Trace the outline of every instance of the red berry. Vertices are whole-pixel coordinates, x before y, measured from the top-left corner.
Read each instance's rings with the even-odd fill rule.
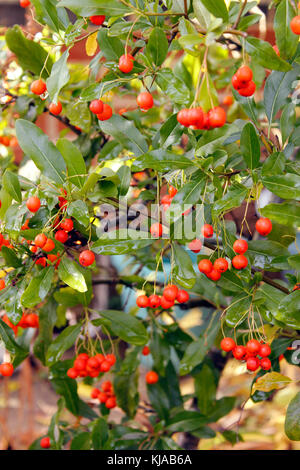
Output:
[[[47,240],[47,238],[45,234],[41,233],[42,234],[39,234],[35,237],[34,242],[37,247],[41,248],[46,244]]]
[[[290,25],[292,32],[297,35],[300,35],[300,15],[296,16],[291,20]]]
[[[226,122],[226,113],[224,109],[220,107],[216,107],[212,109],[211,109],[208,114],[209,124],[212,128],[223,127]]]
[[[92,23],[99,26],[102,25],[105,20],[105,15],[93,15],[95,16],[90,16],[90,18],[89,18],[91,22]]]
[[[234,268],[238,269],[238,270],[246,268],[248,264],[248,262],[247,258],[243,255],[236,255],[232,260],[232,264]]]
[[[271,353],[271,347],[267,344],[262,344],[260,347],[259,352],[258,354],[262,357],[266,357],[270,355]]]
[[[49,106],[49,110],[51,114],[52,113],[54,115],[59,115],[61,113],[62,109],[62,105],[58,100],[57,104],[53,103],[52,102]]]
[[[24,8],[28,7],[28,5],[29,7],[31,3],[30,0],[20,0],[20,2],[19,2],[21,7]]]
[[[60,225],[60,228],[65,231],[68,232],[72,231],[74,227],[73,221],[72,220],[67,218],[62,221]]]
[[[12,376],[12,375],[14,371],[13,365],[10,363],[4,363],[0,365],[0,374],[4,375],[2,376],[8,377]]]
[[[86,250],[82,251],[79,257],[79,262],[82,266],[86,267],[91,265],[93,264],[95,260],[95,256],[93,252],[90,250]]]
[[[108,372],[110,370],[111,366],[111,365],[108,361],[104,360],[101,364],[100,369],[101,372]]]
[[[209,274],[213,269],[213,265],[211,261],[208,259],[201,259],[198,265],[199,271],[205,274]]]
[[[179,111],[177,115],[177,121],[184,126],[188,127],[189,125],[189,114],[188,109],[183,109]]]
[[[159,378],[158,374],[154,371],[148,371],[146,375],[146,380],[147,384],[154,384],[158,382]]]
[[[116,398],[114,397],[110,397],[106,400],[105,404],[106,408],[111,409],[116,407]]]
[[[55,245],[52,239],[47,239],[46,243],[45,244],[42,249],[44,250],[42,251],[48,252],[52,251],[55,247]]]
[[[221,277],[221,273],[215,269],[213,268],[211,272],[206,274],[206,275],[210,280],[214,281],[218,281]]]
[[[157,222],[157,223],[152,224],[150,228],[150,232],[152,236],[152,237],[157,238],[161,237],[163,233],[163,229],[162,224],[161,224]]]
[[[26,322],[28,327],[33,328],[38,328],[39,324],[39,318],[37,314],[32,313],[27,315],[26,316]]]
[[[69,370],[68,368],[67,375],[68,377],[72,379],[76,379],[78,376],[78,374],[75,368],[70,368]]]
[[[174,285],[168,285],[168,286],[164,288],[163,295],[166,300],[171,301],[175,301],[176,297],[178,293],[178,287]]]
[[[30,88],[31,88],[31,92],[37,95],[39,95],[43,94],[46,90],[47,89],[46,84],[43,80],[39,79],[40,80],[33,81]]]
[[[68,239],[68,233],[63,230],[58,230],[55,235],[55,239],[60,242],[63,243],[65,243]]]
[[[144,346],[142,352],[143,355],[146,356],[150,354],[150,348],[148,346]]]
[[[259,353],[261,345],[258,340],[253,339],[248,341],[246,346],[247,352],[247,353],[251,355],[255,355]]]
[[[202,247],[202,243],[199,239],[195,239],[189,243],[188,247],[191,251],[195,253],[199,253],[201,251]]]
[[[104,105],[102,101],[100,100],[93,100],[90,104],[89,108],[92,113],[97,114],[101,114],[103,111]]]
[[[3,290],[4,289],[6,285],[4,280],[2,279],[0,279],[0,290]]]
[[[223,104],[227,106],[231,106],[232,105],[234,101],[232,96],[230,95],[228,95],[224,97]]]
[[[256,223],[256,230],[263,236],[267,236],[272,230],[272,223],[270,219],[266,218],[260,218]]]
[[[33,212],[34,213],[38,211],[41,205],[40,199],[34,195],[27,200],[26,205],[29,211]]]
[[[149,298],[149,307],[154,308],[158,308],[161,304],[161,299],[158,295],[152,294]]]
[[[199,128],[202,128],[204,120],[203,110],[199,107],[195,108],[193,108],[188,110],[188,113],[189,125],[195,126]]]
[[[100,391],[98,388],[93,388],[91,391],[91,398],[94,399],[98,398]]]
[[[167,309],[168,309],[174,306],[174,300],[170,301],[168,300],[163,296],[161,298],[161,307],[166,310]]]
[[[214,230],[213,232],[213,227],[209,224],[204,224],[201,230],[202,235],[206,238],[210,238],[213,236]]]
[[[246,360],[247,365],[247,369],[250,371],[255,371],[259,368],[260,364],[260,362],[258,358],[256,357],[248,357],[247,362]]]
[[[224,258],[219,258],[214,262],[213,269],[214,269],[219,272],[222,273],[226,272],[228,269],[228,263],[226,259]]]
[[[233,249],[236,253],[240,254],[244,254],[248,249],[248,245],[247,241],[242,239],[239,239],[235,241],[233,245]]]
[[[49,437],[45,437],[40,440],[40,445],[41,447],[46,449],[51,447],[50,437],[49,439]]]
[[[147,296],[145,295],[141,295],[137,297],[136,302],[137,306],[141,308],[147,308],[149,305],[149,300]]]
[[[236,345],[235,341],[231,338],[230,337],[226,337],[224,338],[223,338],[220,345],[222,350],[228,352],[232,351],[235,347]]]
[[[233,355],[237,360],[241,360],[245,358],[246,354],[246,348],[244,346],[240,345],[241,346],[236,346],[232,351]]]
[[[241,83],[237,75],[238,74],[234,74],[231,81],[232,83],[232,85],[235,90],[239,90],[240,86],[241,88]]]
[[[251,81],[247,83],[247,86],[240,87],[238,90],[238,92],[241,96],[245,97],[249,97],[253,95],[255,92],[256,88],[256,84],[252,81]]]
[[[188,301],[189,299],[189,293],[187,291],[183,290],[179,290],[177,294],[176,300],[180,303],[184,303]]]
[[[105,403],[107,401],[108,397],[106,394],[107,393],[101,392],[98,394],[98,398],[100,402],[101,403]]]
[[[140,93],[137,98],[137,103],[140,108],[144,110],[147,110],[153,107],[154,102],[151,93],[150,93],[146,91]]]
[[[253,73],[251,69],[247,65],[243,65],[245,66],[242,66],[237,70],[236,75],[239,81],[242,82],[247,82],[251,81],[253,77]]]
[[[263,370],[267,370],[271,369],[272,364],[271,363],[270,359],[266,357],[265,357],[260,360],[260,365]]]
[[[86,367],[91,369],[95,369],[99,368],[100,363],[99,362],[97,358],[95,357],[90,357],[86,363]]]
[[[101,386],[102,390],[105,392],[110,392],[112,389],[112,383],[109,381],[104,381]]]
[[[105,360],[112,366],[116,363],[116,356],[113,354],[108,354],[105,356]]]
[[[133,67],[133,60],[132,56],[128,55],[122,55],[119,59],[119,64],[118,66],[120,70],[124,73],[129,73],[132,71]]]
[[[101,113],[97,114],[97,118],[101,121],[109,120],[112,116],[113,112],[112,111],[111,105],[110,107],[107,103],[103,103],[103,110]]]
[[[174,186],[170,185],[168,189],[168,193],[172,198],[176,195],[178,191]]]
[[[45,267],[47,263],[47,261],[45,257],[42,257],[38,259],[35,262],[36,265],[42,265],[40,266]]]
[[[87,365],[87,360],[81,357],[77,357],[74,362],[73,366],[74,370],[79,371],[85,370]]]

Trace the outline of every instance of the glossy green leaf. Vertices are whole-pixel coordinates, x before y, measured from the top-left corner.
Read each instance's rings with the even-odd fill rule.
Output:
[[[223,0],[214,0],[213,2],[210,0],[201,0],[202,3],[206,8],[209,11],[217,18],[222,18],[226,23],[228,20],[228,12],[225,1]]]
[[[20,203],[22,202],[22,196],[21,189],[18,177],[16,174],[8,170],[6,170],[3,176],[2,182],[4,188],[10,195],[14,200]]]
[[[93,244],[92,249],[95,253],[100,254],[110,255],[131,253],[147,246],[153,243],[153,239],[148,238],[149,234],[148,232],[144,233],[147,238],[137,238],[137,235],[141,235],[141,232],[135,232],[134,230],[126,229],[121,229],[114,231],[108,232],[104,232],[98,240]]]
[[[28,308],[33,307],[40,303],[47,295],[50,289],[54,274],[54,267],[50,266],[43,269],[37,276],[33,277],[31,281],[21,297],[21,302],[24,307]]]
[[[267,159],[264,162],[262,168],[262,175],[265,176],[278,175],[283,173],[285,167],[286,159],[286,158],[283,152],[274,152],[273,154],[269,155]]]
[[[260,157],[260,145],[258,137],[254,127],[252,123],[247,123],[244,127],[241,134],[240,144],[242,153],[245,161],[249,169],[253,169],[257,167],[259,163]]]
[[[58,140],[56,145],[61,154],[62,155],[67,167],[67,173],[69,181],[79,188],[83,187],[87,172],[85,163],[82,155],[80,151],[77,146],[67,139],[63,138]]]
[[[275,175],[263,177],[262,181],[265,187],[270,191],[280,197],[284,199],[300,199],[300,180],[299,176],[294,174],[289,173],[284,175]]]
[[[3,342],[7,351],[12,355],[14,367],[17,367],[29,354],[29,350],[24,348],[17,343],[14,337],[13,330],[5,323],[0,319],[0,338]]]
[[[167,38],[163,29],[159,27],[155,27],[152,31],[148,40],[147,45],[146,51],[153,61],[156,66],[161,66],[165,59],[167,55],[168,49],[168,42]]]
[[[274,221],[278,223],[285,224],[289,226],[293,226],[298,227],[300,226],[300,207],[292,202],[288,202],[284,203],[275,203],[269,204],[260,209],[260,213],[265,217],[267,217]]]
[[[59,184],[63,184],[65,180],[66,170],[65,163],[61,154],[43,131],[31,122],[21,119],[16,121],[16,131],[19,144],[22,149],[27,156],[32,159],[41,172],[50,179]]]
[[[125,165],[123,165],[118,169],[117,174],[119,176],[120,180],[120,184],[118,187],[118,191],[120,196],[125,196],[129,190],[131,178],[131,171],[129,167]]]
[[[287,436],[290,440],[296,441],[300,441],[300,393],[299,391],[291,401],[288,406],[285,421],[285,432]]]
[[[295,15],[295,11],[291,4],[290,0],[281,0],[276,10],[274,21],[274,28],[276,39],[276,44],[278,47],[280,53],[280,57],[284,59],[292,59],[296,52],[298,44],[298,37],[291,30],[290,24],[292,19]]]
[[[51,344],[48,349],[46,357],[47,359],[47,363],[49,366],[59,361],[65,351],[66,351],[74,345],[76,340],[80,333],[82,326],[81,322],[77,324],[69,326],[62,331],[59,335]]]
[[[98,418],[93,424],[92,432],[91,437],[94,450],[102,450],[108,440],[109,436],[109,430],[107,422],[102,418]]]
[[[282,301],[281,301],[277,310],[273,312],[274,317],[279,321],[284,324],[288,327],[295,329],[300,329],[300,291],[296,291],[286,296]]]
[[[120,16],[121,16],[131,11],[126,5],[117,0],[110,0],[108,4],[106,0],[86,0],[83,2],[80,0],[62,0],[59,5],[65,7],[72,11],[76,14],[80,16],[88,17],[94,15]]]
[[[35,13],[36,17],[39,22],[48,25],[52,29],[57,32],[60,30],[66,30],[69,24],[69,19],[67,13],[64,8],[59,7],[59,4],[57,0],[32,0],[32,4],[34,5],[35,9]]]
[[[142,322],[133,316],[116,310],[105,310],[100,312],[100,316],[110,321],[110,327],[115,334],[125,341],[129,343],[134,345],[141,346],[146,344],[148,340],[148,334]]]
[[[87,287],[85,279],[78,266],[76,262],[65,256],[62,257],[58,269],[59,278],[69,286],[80,292],[87,292]]]
[[[260,65],[264,67],[282,72],[287,72],[293,68],[289,63],[278,57],[276,53],[272,47],[269,43],[260,39],[252,37],[247,37],[245,40],[245,44],[247,53]]]
[[[174,242],[173,247],[173,252],[174,256],[173,261],[173,275],[176,280],[182,287],[187,288],[192,288],[195,283],[196,276],[191,259],[187,251],[181,246]]]
[[[182,155],[179,155],[169,151],[160,149],[151,151],[135,160],[135,164],[139,169],[152,168],[159,171],[166,171],[174,169],[184,169],[189,167],[193,165],[193,161]]]
[[[57,103],[59,94],[62,88],[69,82],[70,76],[67,63],[69,56],[69,52],[67,49],[61,56],[58,61],[55,62],[52,68],[51,73],[49,77],[46,82],[49,95],[52,102]]]

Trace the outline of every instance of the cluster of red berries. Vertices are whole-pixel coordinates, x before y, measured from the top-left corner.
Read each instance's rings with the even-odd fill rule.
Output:
[[[271,347],[266,343],[260,342],[256,339],[252,339],[247,342],[246,346],[241,345],[237,345],[233,339],[229,337],[225,337],[221,342],[221,349],[226,352],[232,352],[233,355],[237,360],[246,361],[247,369],[250,371],[256,371],[260,367],[266,371],[270,369],[272,365],[270,360],[268,357],[271,353]]]
[[[164,309],[168,309],[174,306],[176,300],[180,304],[187,302],[189,299],[189,295],[187,291],[183,290],[179,290],[177,286],[173,285],[169,285],[164,288],[163,295],[161,296],[153,294],[148,297],[145,295],[141,295],[137,297],[136,302],[137,306],[141,308],[156,308],[160,307]]]
[[[116,358],[114,354],[110,354],[104,355],[100,353],[94,356],[90,356],[86,353],[82,353],[77,356],[75,360],[72,368],[68,369],[67,374],[69,378],[75,379],[79,377],[86,377],[88,376],[94,378],[98,377],[100,373],[107,373],[116,362]]]
[[[10,363],[7,362],[0,365],[0,374],[5,377],[11,377],[14,371],[13,365]]]
[[[10,321],[7,315],[2,316],[2,321],[8,325],[13,331],[15,335],[16,337],[18,333],[18,327],[20,327],[24,329],[31,328],[38,328],[39,326],[39,316],[36,314],[32,313],[26,314],[24,312],[19,322],[15,325]]]
[[[113,112],[111,106],[106,103],[102,102],[100,99],[96,99],[91,102],[89,108],[92,113],[95,114],[100,121],[104,121],[110,119],[112,116]]]
[[[18,143],[17,138],[14,136],[2,135],[4,136],[0,136],[0,144],[4,145],[6,147],[15,147]]]
[[[47,89],[46,83],[41,79],[39,79],[32,82],[30,88],[32,93],[33,93],[39,96],[43,99],[46,99],[43,96]],[[49,111],[54,115],[58,115],[61,113],[62,109],[62,105],[60,101],[55,102],[57,103],[52,102],[49,106]]]
[[[232,81],[232,85],[234,89],[238,91],[239,94],[244,97],[249,97],[253,95],[256,89],[256,85],[252,79],[253,77],[253,73],[249,66],[243,65],[245,66],[240,67],[234,75],[233,74]]]
[[[94,399],[98,399],[101,404],[105,404],[106,408],[111,409],[116,407],[117,405],[116,400],[116,396],[115,396],[112,384],[110,381],[106,381],[101,384],[100,389],[96,388],[93,388],[91,392],[91,398]]]
[[[163,207],[165,210],[170,206],[173,199],[177,193],[178,192],[176,188],[174,186],[170,185],[168,189],[168,194],[165,194],[161,199],[161,203],[163,206]]]
[[[180,110],[177,115],[177,119],[179,123],[186,127],[190,127],[195,130],[207,130],[224,126],[226,122],[226,113],[224,109],[218,106],[213,108],[207,113],[204,112],[201,107]]]
[[[118,67],[120,71],[121,71],[124,73],[129,73],[132,71],[134,64],[133,65],[134,59],[134,57],[130,54],[125,54],[120,56],[119,61]]]

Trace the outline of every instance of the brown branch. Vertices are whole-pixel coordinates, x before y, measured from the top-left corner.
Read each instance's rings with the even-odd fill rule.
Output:
[[[237,18],[233,26],[233,29],[236,29],[239,23],[245,8],[247,4],[247,0],[244,0],[244,2],[240,10]]]

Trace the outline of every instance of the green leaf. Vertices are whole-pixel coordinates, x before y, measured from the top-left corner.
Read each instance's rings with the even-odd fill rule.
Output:
[[[195,172],[192,177],[192,181],[185,184],[177,193],[173,199],[171,203],[178,204],[190,204],[194,205],[200,201],[202,192],[203,192],[205,185],[206,179],[205,175],[202,170]]]
[[[148,40],[146,51],[147,55],[151,57],[153,61],[156,66],[161,66],[166,58],[168,50],[168,41],[163,29],[159,27],[155,27],[152,31]]]
[[[288,97],[291,92],[293,85],[300,73],[300,65],[294,65],[292,70],[286,73],[282,72],[272,72],[270,76],[267,78],[264,90],[264,102],[266,114],[268,118],[270,124],[273,122],[279,110],[287,103]]]
[[[1,255],[2,255],[5,261],[7,267],[12,267],[17,268],[21,266],[22,266],[22,260],[18,258],[16,254],[13,250],[9,248],[4,245],[2,245],[1,251]]]
[[[173,261],[173,275],[177,282],[183,287],[188,288],[192,288],[195,283],[196,279],[196,275],[194,270],[192,261],[189,255],[186,250],[175,242],[173,245],[173,252],[174,256]]]
[[[29,350],[25,349],[18,344],[14,338],[14,334],[12,329],[5,323],[0,319],[0,338],[3,342],[7,351],[13,356],[13,364],[15,368],[29,355]]]
[[[122,229],[108,232],[104,232],[98,240],[94,243],[91,250],[98,254],[110,255],[131,253],[143,248],[149,245],[153,242],[151,238],[146,238],[146,235],[150,237],[149,232],[137,232],[133,230],[128,229]],[[145,238],[137,238],[137,236],[141,235],[145,233]]]
[[[110,327],[115,334],[125,341],[133,345],[142,346],[146,344],[148,340],[148,334],[146,330],[141,321],[131,315],[119,311],[113,310],[105,310],[100,312],[100,316],[110,321]]]
[[[56,146],[63,157],[67,167],[69,181],[79,188],[83,187],[86,177],[87,172],[85,162],[81,153],[77,146],[67,139],[63,138],[57,141]]]
[[[6,170],[3,176],[2,181],[3,186],[5,190],[9,193],[12,198],[13,199],[20,203],[22,203],[22,195],[19,181],[18,176],[14,173],[8,170]]]
[[[136,413],[139,401],[138,384],[138,363],[135,370],[131,375],[116,374],[114,381],[114,388],[117,399],[118,407],[119,405],[129,418],[133,419]]]
[[[44,132],[34,124],[28,121],[19,118],[16,123],[16,132],[19,145],[27,156],[32,159],[35,164],[44,175],[58,184],[63,184],[65,180],[66,168],[63,158],[55,146],[48,138]]]
[[[252,389],[252,393],[258,390],[265,392],[281,389],[293,381],[288,377],[281,374],[277,372],[270,372],[258,378],[254,384]]]
[[[274,221],[278,223],[296,227],[300,227],[300,206],[296,205],[292,202],[288,202],[284,203],[273,203],[266,206],[260,209],[260,213],[265,217],[267,217]]]
[[[133,122],[126,119],[122,117],[117,115],[113,115],[109,120],[105,121],[99,121],[99,126],[102,131],[106,134],[113,136],[119,143],[132,152],[137,157],[147,152],[148,146],[144,136],[143,136],[135,126]]]
[[[89,109],[87,103],[83,102],[71,100],[65,107],[65,111],[66,115],[70,121],[71,124],[80,128],[84,132],[88,133],[90,131],[91,123],[91,114]]]
[[[83,3],[82,0],[62,0],[59,6],[68,8],[76,14],[80,16],[88,17],[94,15],[120,16],[122,16],[127,13],[132,11],[128,7],[117,0],[110,0],[108,4],[106,0],[85,0]]]
[[[37,358],[40,359],[43,364],[46,365],[46,354],[49,347],[52,341],[53,329],[57,319],[57,313],[56,315],[57,308],[57,304],[53,297],[50,297],[47,303],[44,304],[42,308],[39,309],[39,325],[38,336],[34,344],[34,353]]]
[[[283,144],[285,143],[290,136],[294,129],[296,120],[295,105],[292,103],[288,103],[288,104],[284,106],[280,120],[280,127],[282,135],[282,140]]]
[[[264,67],[282,72],[287,72],[292,69],[292,66],[287,62],[278,57],[276,53],[272,47],[269,43],[257,38],[251,37],[247,37],[245,40],[245,44],[247,53],[260,65]]]
[[[292,32],[290,25],[292,19],[295,15],[295,11],[291,4],[290,0],[281,0],[276,10],[274,21],[274,28],[276,39],[276,44],[278,47],[280,53],[280,57],[284,59],[292,59],[296,52],[299,40],[297,35]]]
[[[205,156],[211,155],[216,150],[220,148],[224,143],[228,137],[236,132],[240,131],[238,127],[233,124],[228,125],[226,123],[223,127],[214,129],[204,133],[200,138],[197,143],[196,151],[196,155]]]
[[[82,433],[76,435],[72,440],[70,450],[90,450],[91,442],[91,436],[90,432],[80,432]]]
[[[262,168],[262,175],[265,176],[278,175],[283,173],[285,167],[286,159],[286,158],[283,152],[274,152],[273,154],[269,155],[267,159],[264,162]]]
[[[299,391],[291,401],[288,406],[285,421],[285,432],[287,436],[290,440],[296,441],[300,441],[300,393]]]
[[[169,421],[167,426],[167,430],[171,432],[191,432],[195,431],[204,426],[207,422],[206,417],[195,411],[183,410],[185,411],[180,411],[173,416]]]
[[[48,349],[46,357],[48,366],[50,366],[59,361],[65,351],[74,346],[76,340],[80,333],[82,326],[81,322],[75,325],[69,326],[63,330],[60,334],[51,344]]]
[[[179,169],[185,169],[194,165],[193,161],[182,155],[179,155],[169,151],[159,149],[151,151],[146,154],[141,156],[137,159],[135,161],[134,165],[141,169],[150,168],[161,171],[165,172],[170,170]]]
[[[50,266],[45,268],[36,276],[32,278],[30,283],[24,292],[21,298],[21,302],[24,307],[28,308],[33,307],[40,303],[47,295],[50,289],[54,274],[54,267]]]
[[[87,292],[87,287],[85,279],[78,266],[76,262],[70,259],[66,256],[61,258],[61,261],[58,268],[58,274],[61,280],[71,287],[80,292]]]
[[[222,198],[216,201],[213,206],[212,212],[217,216],[230,210],[241,205],[245,198],[248,192],[247,188],[241,185],[237,184],[233,184]]]
[[[244,317],[245,313],[249,310],[252,301],[252,297],[244,293],[235,296],[232,304],[231,304],[226,312],[226,324],[232,328],[236,327],[242,319]]]
[[[86,227],[90,224],[89,210],[85,202],[84,202],[80,200],[76,200],[78,201],[74,201],[69,205],[67,210],[68,214],[74,218],[81,224],[85,227]]]
[[[57,103],[59,94],[62,88],[69,82],[70,76],[67,64],[68,59],[69,55],[69,50],[66,50],[61,56],[58,61],[55,62],[52,68],[51,73],[49,77],[46,82],[47,86],[47,90],[52,102]]]
[[[211,21],[211,15],[207,8],[204,6],[202,1],[200,0],[193,0],[193,7],[195,15],[199,23],[200,27],[201,27],[207,30],[209,28]]]
[[[240,145],[242,154],[247,165],[249,169],[253,170],[258,166],[260,159],[260,143],[256,132],[254,127],[252,123],[247,123],[244,127],[241,134]]]
[[[120,180],[120,184],[118,187],[118,191],[120,196],[125,196],[129,190],[131,178],[131,171],[129,167],[125,165],[123,165],[118,169],[117,174],[119,176]]]
[[[283,256],[288,257],[289,253],[288,249],[281,244],[276,241],[266,240],[256,240],[248,242],[248,250],[246,254],[251,260],[251,265],[261,269],[272,270],[272,263],[275,257]]]
[[[174,101],[174,102],[182,105],[186,105],[190,102],[191,94],[190,90],[183,80],[178,77],[174,75],[173,71],[169,68],[165,68],[157,72],[156,78],[156,82],[163,92],[168,96],[170,100]]]
[[[97,38],[99,45],[100,49],[103,53],[107,61],[118,61],[121,55],[124,54],[124,47],[122,43],[119,38],[115,37],[108,36],[108,30],[104,28],[101,28],[98,33]],[[113,85],[116,86],[116,83]]]
[[[216,393],[217,388],[215,375],[212,369],[206,364],[204,364],[200,372],[197,373],[194,378],[195,380],[195,393],[197,400],[197,404],[199,409],[202,414],[207,415],[213,410]]]
[[[211,12],[214,16],[218,18],[223,18],[224,22],[228,22],[228,11],[224,0],[214,0],[213,2],[210,0],[201,0],[202,4],[206,7],[207,10]]]
[[[210,323],[207,329],[204,334],[200,336],[198,340],[190,343],[186,350],[183,358],[180,365],[180,375],[185,375],[190,373],[196,366],[202,362],[205,357],[207,352],[213,344],[220,328],[219,320],[220,318],[220,312],[216,311],[212,316]]]
[[[52,29],[58,33],[60,30],[64,30],[68,27],[69,23],[69,19],[67,13],[64,9],[59,7],[59,3],[55,0],[32,0],[32,4],[34,5],[35,9],[35,17],[39,22],[48,25]]]
[[[284,199],[300,199],[300,180],[299,176],[291,173],[288,173],[284,175],[275,175],[263,177],[262,180],[263,185],[270,191],[280,197]]]
[[[47,51],[39,44],[32,40],[27,39],[22,32],[20,27],[16,25],[12,28],[8,29],[5,35],[6,43],[8,47],[16,56],[21,67],[26,71],[28,70],[38,77],[43,69],[42,78],[47,78],[50,74],[53,63],[52,59],[48,55]],[[45,62],[46,62],[46,66],[44,67]]]
[[[98,418],[93,424],[92,432],[91,437],[94,450],[102,450],[108,440],[109,436],[109,430],[107,422],[102,418]]]
[[[300,291],[295,291],[290,294],[284,297],[284,298],[280,303],[277,310],[273,312],[273,316],[279,321],[289,327],[295,329],[300,329]]]

